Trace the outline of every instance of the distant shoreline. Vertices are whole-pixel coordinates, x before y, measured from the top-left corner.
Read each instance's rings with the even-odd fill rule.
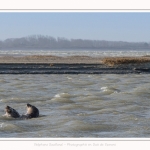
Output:
[[[128,49],[126,50],[132,49],[130,50],[134,49],[139,50],[139,49],[143,50],[144,49],[149,49],[150,51],[150,43],[146,42],[136,42],[118,41],[99,40],[81,39],[69,39],[62,37],[55,38],[51,36],[37,35],[31,35],[31,36],[16,38],[9,38],[2,41],[0,39],[0,49],[25,49],[23,50],[32,49],[56,49],[113,49]]]

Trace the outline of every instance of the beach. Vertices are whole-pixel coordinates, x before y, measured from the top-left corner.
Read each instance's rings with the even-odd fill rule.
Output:
[[[30,55],[28,56],[1,56],[0,59],[0,63],[28,63],[26,64],[31,63],[53,63],[57,64],[55,63],[64,64],[62,63],[67,64],[74,64],[81,63],[90,64],[88,63],[92,64],[101,63],[101,57],[97,57],[83,56],[74,56],[62,57],[50,55]]]
[[[150,58],[149,56],[137,57],[103,57],[77,56],[79,55],[73,56],[68,56],[64,57],[49,55],[30,55],[28,56],[1,56],[0,59],[0,74],[118,74],[139,73],[150,73]]]

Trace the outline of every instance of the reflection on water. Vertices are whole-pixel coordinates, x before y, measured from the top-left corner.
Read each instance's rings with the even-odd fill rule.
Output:
[[[18,137],[26,138],[43,137],[101,137],[99,138],[108,137],[149,137],[150,133],[150,111],[149,107],[150,93],[150,83],[149,79],[150,75],[136,75],[132,74],[124,75],[103,74],[101,75],[0,75],[0,132],[1,138]],[[15,119],[3,117],[5,105],[8,105],[16,109],[20,114],[24,114],[26,111],[26,103],[30,103],[40,109],[40,117],[28,120]]]

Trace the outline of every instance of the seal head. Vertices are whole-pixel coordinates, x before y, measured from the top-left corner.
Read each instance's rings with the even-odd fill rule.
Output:
[[[34,106],[30,104],[27,104],[27,111],[26,115],[28,119],[33,118],[39,117],[39,112],[38,108],[37,108]]]
[[[4,116],[15,118],[19,118],[20,116],[20,114],[14,109],[9,106],[6,106],[5,110],[6,114]]]

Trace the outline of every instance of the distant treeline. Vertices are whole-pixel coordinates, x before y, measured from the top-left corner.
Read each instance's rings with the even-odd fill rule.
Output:
[[[69,40],[65,38],[55,38],[50,36],[34,35],[32,36],[25,37],[19,38],[10,38],[3,41],[0,41],[0,49],[150,49],[150,43],[142,42],[132,42],[114,41],[97,40],[93,40],[75,39],[71,39]]]

